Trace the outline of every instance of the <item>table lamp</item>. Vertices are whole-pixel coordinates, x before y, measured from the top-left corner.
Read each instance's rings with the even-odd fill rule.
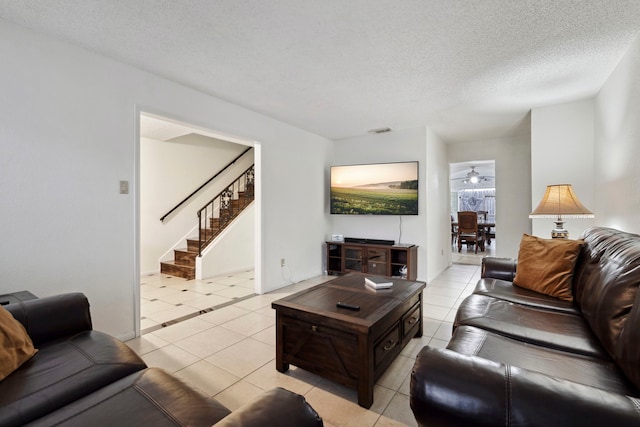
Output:
[[[529,216],[529,218],[556,218],[555,223],[557,227],[551,231],[551,238],[568,238],[568,232],[564,227],[564,222],[565,218],[594,218],[594,214],[587,209],[578,199],[573,190],[571,184],[558,184],[556,185],[548,185],[543,198],[535,210]]]

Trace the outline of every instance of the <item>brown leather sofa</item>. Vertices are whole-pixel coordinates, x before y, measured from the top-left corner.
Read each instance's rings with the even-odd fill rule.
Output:
[[[53,425],[76,426],[174,426],[178,425],[211,426],[323,426],[322,419],[306,402],[303,397],[283,389],[272,389],[233,413],[217,401],[202,395],[163,370],[155,368],[147,368],[142,359],[123,343],[106,334],[93,330],[88,302],[84,295],[77,293],[44,298],[3,306],[24,326],[38,351],[32,358],[0,382],[0,426],[48,426]]]
[[[453,335],[446,349],[423,348],[417,357],[412,374],[410,404],[419,425],[440,426],[632,426],[640,426],[640,251],[640,236],[608,228],[595,227],[584,231],[584,244],[577,259],[572,281],[573,303],[518,287],[512,283],[516,273],[517,261],[509,259],[487,258],[483,259],[482,276],[473,293],[461,303],[456,316]]]

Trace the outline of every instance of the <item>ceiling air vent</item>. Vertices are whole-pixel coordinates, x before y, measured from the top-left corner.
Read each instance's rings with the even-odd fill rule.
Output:
[[[372,129],[367,132],[374,134],[379,134],[389,132],[391,131],[391,128],[387,127],[383,128]]]

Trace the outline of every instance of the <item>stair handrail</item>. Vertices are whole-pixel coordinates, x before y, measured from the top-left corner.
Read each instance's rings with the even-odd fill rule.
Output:
[[[198,238],[199,242],[198,253],[198,257],[202,257],[202,250],[214,237],[203,239],[203,230],[206,234],[206,222],[209,218],[209,206],[211,206],[211,214],[213,217],[215,210],[215,203],[218,199],[218,211],[224,205],[231,209],[231,202],[233,195],[240,192],[241,181],[244,179],[244,187],[245,193],[248,192],[252,201],[254,196],[253,189],[254,182],[255,164],[252,164],[234,180],[231,184],[226,187],[206,204],[197,212],[198,222]],[[222,225],[225,225],[234,218],[238,212],[231,212],[231,214]],[[205,222],[205,227],[202,228],[203,218]],[[238,210],[242,211],[244,206]]]
[[[223,168],[201,185],[195,190],[165,214],[160,218],[161,223],[172,213],[185,203],[192,197],[210,183],[227,169],[234,164],[249,151],[254,147],[249,147],[240,154]]]

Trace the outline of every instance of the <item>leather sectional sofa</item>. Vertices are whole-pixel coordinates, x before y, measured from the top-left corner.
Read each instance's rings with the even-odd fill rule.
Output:
[[[125,344],[106,334],[93,330],[88,302],[84,295],[77,293],[43,298],[4,306],[25,328],[38,351],[34,356],[0,382],[0,426],[38,426],[62,425],[69,426],[175,426],[179,425],[202,426],[323,426],[322,420],[301,396],[282,389],[272,389],[233,413],[218,402],[199,393],[161,369],[150,368]]]
[[[586,426],[640,426],[640,250],[640,236],[608,228],[595,227],[585,231],[572,274],[570,289],[573,301],[563,300],[514,285],[520,264],[512,259],[488,258],[483,259],[482,276],[473,293],[461,302],[455,319],[453,335],[446,349],[423,348],[417,357],[412,374],[410,403],[419,426]],[[533,266],[542,272],[552,260],[545,260]]]

